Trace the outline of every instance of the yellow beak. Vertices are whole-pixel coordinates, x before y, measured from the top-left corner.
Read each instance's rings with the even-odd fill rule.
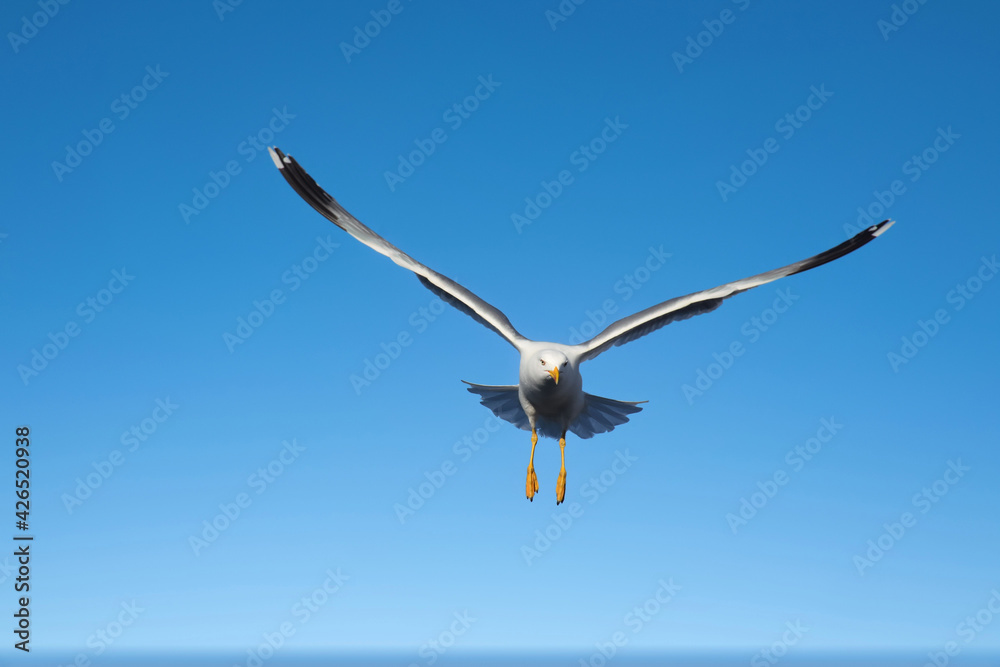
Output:
[[[558,384],[559,380],[559,371],[558,367],[556,367],[551,370],[547,371],[553,378],[556,384]]]

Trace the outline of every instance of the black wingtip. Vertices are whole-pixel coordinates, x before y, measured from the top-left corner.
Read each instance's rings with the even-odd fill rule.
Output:
[[[284,153],[275,146],[269,148],[269,153],[284,179],[302,199],[318,212],[339,227],[344,228],[338,209],[342,212],[333,197],[320,187],[297,162],[293,157]]]
[[[850,253],[862,247],[872,241],[887,230],[895,222],[889,218],[865,229],[837,246],[805,261],[798,269],[787,275],[792,275],[803,272],[832,261]]]

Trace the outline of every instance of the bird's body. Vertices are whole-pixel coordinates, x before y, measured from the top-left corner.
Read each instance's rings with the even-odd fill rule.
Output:
[[[557,504],[563,501],[565,494],[565,436],[568,431],[582,438],[610,431],[629,420],[628,416],[642,410],[637,402],[620,401],[584,393],[580,365],[611,348],[637,339],[670,323],[715,310],[726,299],[736,294],[790,275],[814,268],[850,253],[882,234],[893,223],[889,219],[871,227],[828,251],[778,269],[663,302],[615,322],[588,341],[574,345],[529,340],[516,330],[503,313],[457,283],[419,263],[364,225],[344,209],[309,176],[294,159],[275,148],[269,148],[272,159],[286,180],[301,197],[322,215],[366,245],[416,274],[422,284],[447,302],[498,334],[519,351],[520,359],[517,385],[481,385],[469,383],[469,391],[480,395],[482,404],[499,417],[532,434],[532,447],[526,482],[526,495],[531,500],[539,488],[532,461],[538,434],[559,440],[563,463],[557,483]]]
[[[519,368],[519,400],[529,419],[550,421],[564,431],[575,421],[584,407],[584,394],[582,388],[582,379],[577,365],[572,363],[568,357],[564,360],[558,357],[567,355],[551,343],[544,343],[544,347],[533,353],[522,353]],[[559,369],[560,382],[556,382],[551,374],[546,372],[546,358],[550,359],[547,365]]]

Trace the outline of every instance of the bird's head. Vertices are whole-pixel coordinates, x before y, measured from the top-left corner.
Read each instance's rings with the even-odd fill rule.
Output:
[[[553,384],[558,385],[560,381],[560,376],[573,371],[565,354],[556,350],[541,350],[534,356],[535,358],[531,364],[534,368],[533,373],[539,379],[542,384]]]

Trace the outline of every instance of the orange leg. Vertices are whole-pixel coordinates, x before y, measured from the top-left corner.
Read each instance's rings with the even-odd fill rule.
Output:
[[[560,438],[559,442],[561,453],[561,470],[557,482],[557,486],[556,490],[557,494],[557,505],[562,503],[565,497],[566,483],[565,452],[565,431]]]
[[[532,429],[532,443],[531,456],[529,460],[529,464],[527,469],[526,492],[526,497],[533,502],[533,497],[539,488],[537,478],[533,464],[533,459],[538,438],[534,429]]]

